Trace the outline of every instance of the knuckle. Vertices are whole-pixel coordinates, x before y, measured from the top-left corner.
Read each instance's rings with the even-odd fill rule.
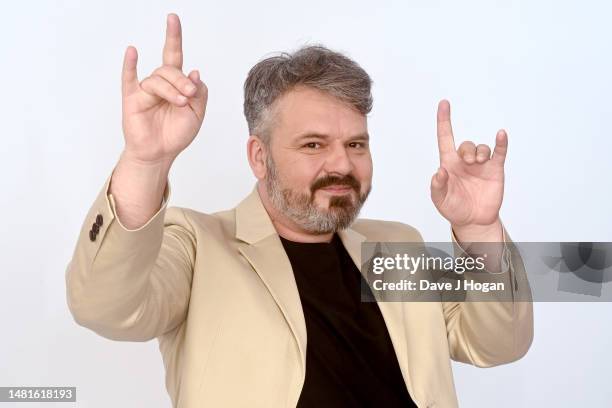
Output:
[[[185,76],[177,77],[174,84],[177,86],[185,87],[191,85],[193,85],[193,83],[189,78]]]
[[[475,148],[475,146],[473,142],[469,141],[465,141],[461,143],[460,148],[462,150],[467,150]]]
[[[167,86],[168,83],[164,76],[159,75],[155,74],[157,75],[152,75],[152,77],[154,77],[156,82],[160,84],[160,85]]]
[[[152,78],[150,77],[152,76],[149,76],[145,78],[140,82],[140,86],[144,88],[146,88],[150,86]]]
[[[164,65],[161,66],[157,68],[153,71],[153,74],[159,76],[163,76],[166,70]]]
[[[155,72],[157,75],[168,80],[169,81],[171,81],[175,79],[180,76],[180,72],[177,72],[176,68],[170,65],[164,64],[156,69]]]
[[[167,51],[167,55],[170,57],[175,59],[182,58],[183,54],[181,50],[179,49],[171,49]]]

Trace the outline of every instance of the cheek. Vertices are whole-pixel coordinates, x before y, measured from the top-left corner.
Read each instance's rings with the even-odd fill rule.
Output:
[[[354,174],[357,179],[362,183],[362,185],[368,184],[368,186],[371,182],[373,170],[371,158],[369,155],[366,157],[360,157],[353,162],[354,168]]]
[[[287,188],[304,193],[310,194],[310,187],[318,179],[319,170],[315,163],[310,162],[306,160],[299,160],[288,164],[284,167],[283,178]]]
[[[323,160],[317,156],[309,156],[298,159],[288,163],[286,169],[288,177],[295,181],[294,187],[299,187],[301,188],[305,186],[309,189],[312,184],[318,179],[323,167]]]

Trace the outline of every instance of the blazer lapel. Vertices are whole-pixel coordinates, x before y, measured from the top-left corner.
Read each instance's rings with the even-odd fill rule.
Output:
[[[261,201],[256,186],[251,193],[236,207],[236,237],[244,242],[238,246],[240,253],[247,259],[261,279],[274,299],[286,320],[296,340],[301,357],[302,373],[305,374],[306,356],[306,326],[298,291],[291,265],[277,232],[270,218]]]

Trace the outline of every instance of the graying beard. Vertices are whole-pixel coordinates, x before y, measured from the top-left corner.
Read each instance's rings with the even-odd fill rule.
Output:
[[[295,195],[290,189],[279,189],[280,184],[276,167],[269,154],[267,160],[268,172],[266,176],[266,184],[267,190],[273,205],[282,213],[308,232],[317,234],[321,234],[338,231],[349,227],[358,214],[366,197],[358,198],[356,206],[351,206],[351,210],[346,210],[337,206],[337,204],[341,204],[344,198],[332,199],[330,202],[330,210],[326,212],[319,210],[310,200],[306,195],[300,194]],[[297,205],[294,207],[288,204],[294,201]]]

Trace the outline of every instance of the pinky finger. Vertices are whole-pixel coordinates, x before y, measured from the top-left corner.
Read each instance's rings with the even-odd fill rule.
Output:
[[[504,164],[508,148],[508,137],[506,131],[502,129],[497,132],[496,137],[496,141],[494,150],[492,158],[492,161],[502,165]]]
[[[193,70],[188,74],[188,78],[191,80],[196,87],[200,84],[200,75],[198,70]]]
[[[208,89],[204,82],[200,79],[200,75],[198,70],[193,70],[188,74],[188,78],[196,85],[196,92],[190,99],[189,97],[189,102],[197,116],[201,119],[203,119],[205,113],[208,96]]]

